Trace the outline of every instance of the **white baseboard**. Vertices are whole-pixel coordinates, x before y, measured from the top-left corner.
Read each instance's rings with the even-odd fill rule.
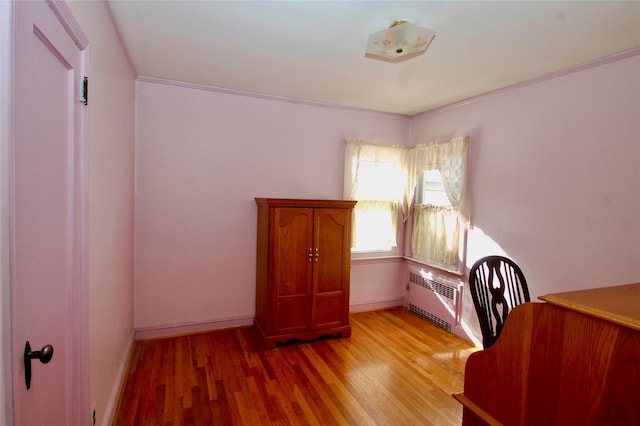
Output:
[[[102,416],[103,421],[101,423],[102,426],[108,426],[112,425],[119,400],[121,389],[124,384],[133,347],[135,333],[132,331],[128,342],[122,355],[120,365],[116,376],[118,379],[114,382],[105,411],[106,415]]]
[[[349,312],[353,313],[385,309],[395,307],[404,306],[404,299],[396,299],[392,300],[389,300],[363,303],[350,305]]]
[[[477,348],[482,348],[482,336],[479,336],[472,332],[459,325],[456,325],[453,331],[453,334],[470,343],[474,344]]]
[[[206,321],[174,324],[160,326],[140,327],[135,329],[135,340],[141,340],[166,337],[230,328],[248,326],[252,325],[254,320],[254,316],[245,316],[243,317],[236,317]],[[363,303],[350,305],[350,313],[384,309],[393,307],[404,306],[404,300],[402,299],[380,301]]]
[[[180,335],[208,331],[237,327],[248,326],[253,324],[254,316],[246,316],[244,317],[239,317],[206,321],[185,323],[169,325],[136,328],[135,333],[135,340],[141,340]]]

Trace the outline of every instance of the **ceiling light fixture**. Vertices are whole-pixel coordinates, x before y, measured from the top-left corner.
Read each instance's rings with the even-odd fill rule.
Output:
[[[429,29],[420,27],[406,20],[396,20],[385,30],[370,34],[366,50],[365,57],[376,59],[388,62],[400,62],[414,57],[423,54],[435,36],[435,32]]]

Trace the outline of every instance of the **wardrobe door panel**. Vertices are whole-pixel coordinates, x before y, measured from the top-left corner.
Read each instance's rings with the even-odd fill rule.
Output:
[[[310,324],[310,314],[308,308],[311,296],[311,285],[312,263],[308,254],[313,242],[312,237],[313,210],[306,208],[274,208],[273,253],[278,253],[270,258],[273,264],[273,281],[275,296],[275,319],[274,332],[288,332],[307,329]]]
[[[317,209],[315,213],[316,235],[316,245],[318,249],[317,276],[317,286],[315,290],[317,294],[336,292],[342,292],[349,277],[344,275],[350,270],[350,211],[342,209]]]

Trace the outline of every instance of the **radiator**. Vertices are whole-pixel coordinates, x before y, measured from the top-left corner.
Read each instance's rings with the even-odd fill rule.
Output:
[[[407,294],[407,308],[411,311],[427,319],[451,333],[459,321],[461,299],[462,281],[428,272],[416,267],[410,267],[408,275]]]

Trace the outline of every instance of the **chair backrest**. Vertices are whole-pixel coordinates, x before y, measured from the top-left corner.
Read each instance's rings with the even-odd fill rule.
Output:
[[[483,336],[483,346],[485,350],[496,341],[500,334],[505,321],[510,310],[521,303],[530,302],[530,297],[528,287],[523,272],[514,261],[506,257],[493,255],[479,259],[471,268],[469,278],[469,284],[475,308]]]

